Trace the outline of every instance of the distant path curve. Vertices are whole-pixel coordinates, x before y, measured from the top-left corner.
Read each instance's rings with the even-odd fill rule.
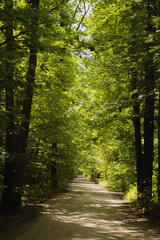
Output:
[[[78,176],[69,184],[70,188],[68,193],[59,194],[44,204],[44,209],[41,213],[41,215],[31,221],[16,227],[9,232],[9,228],[6,234],[4,232],[2,240],[138,240],[160,240],[160,236],[153,230],[148,228],[148,223],[144,218],[140,219],[133,213],[131,211],[126,201],[122,200],[122,195],[119,193],[112,192],[105,189],[96,184],[90,182],[83,176]]]

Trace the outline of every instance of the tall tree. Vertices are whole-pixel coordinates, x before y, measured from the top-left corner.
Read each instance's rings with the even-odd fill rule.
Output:
[[[3,214],[17,212],[19,209],[21,204],[22,190],[24,176],[25,158],[29,129],[29,124],[31,112],[31,108],[33,95],[33,90],[35,79],[36,65],[37,61],[38,39],[37,31],[38,25],[39,13],[38,15],[39,5],[39,0],[32,0],[27,3],[29,3],[33,12],[33,14],[30,26],[30,32],[29,53],[30,51],[29,59],[27,75],[26,80],[26,86],[24,96],[23,108],[22,113],[22,119],[21,126],[19,131],[13,133],[13,130],[6,134],[6,150],[9,155],[9,161],[7,158],[5,164],[5,169],[4,182],[5,186],[3,190],[1,204],[1,210]],[[6,110],[11,109],[13,110],[13,102],[12,104],[13,98],[11,92],[13,92],[13,86],[11,86],[10,94],[7,99]],[[13,34],[13,28],[12,26],[9,28],[7,28],[6,33],[10,36],[6,36],[6,43],[12,44]],[[11,80],[13,79],[13,69],[10,65],[9,69]],[[9,5],[11,14],[13,11],[13,3],[11,0]],[[13,115],[12,118],[12,127],[13,129]],[[10,23],[12,23],[11,16],[10,17]],[[7,39],[9,37],[12,39]]]
[[[141,2],[130,1],[120,2],[111,1],[111,3],[105,2],[98,4],[94,10],[95,14],[93,18],[97,20],[97,25],[93,27],[94,33],[92,33],[94,48],[96,49],[97,57],[98,58],[102,59],[104,67],[101,68],[105,75],[108,70],[118,83],[120,79],[124,79],[127,72],[131,72],[132,89],[127,93],[132,95],[133,110],[133,114],[132,118],[134,123],[137,159],[137,170],[138,190],[143,195],[143,199],[146,205],[152,197],[152,185],[153,163],[154,158],[153,154],[154,122],[154,100],[155,80],[154,71],[155,73],[153,46],[154,48],[154,41],[155,29],[154,22],[156,5],[156,1],[145,0]],[[145,100],[144,103],[144,115],[142,121],[145,124],[141,128],[140,109],[140,103],[139,88],[143,94]],[[141,131],[143,131],[144,143],[143,148],[141,140],[142,136]],[[103,41],[102,37],[108,40],[107,44]],[[142,73],[142,77],[140,80],[140,71]],[[141,150],[144,149],[143,156]],[[125,108],[123,104],[121,108]],[[121,35],[123,30],[123,36]]]
[[[143,163],[142,142],[142,138],[141,127],[142,129],[141,122],[141,113],[140,109],[141,105],[139,97],[140,93],[140,83],[139,83],[141,79],[139,80],[140,76],[138,67],[136,63],[137,59],[137,32],[138,28],[137,24],[138,20],[136,16],[131,19],[131,24],[132,36],[130,49],[131,69],[131,86],[132,96],[133,116],[133,121],[134,129],[135,141],[136,157],[136,161],[137,181],[137,187],[138,199],[141,200],[141,195],[143,191]],[[139,5],[135,2],[133,2],[132,5],[131,12],[132,10],[132,15],[135,16],[137,11],[139,10]]]
[[[13,28],[13,2],[12,0],[8,0],[5,4],[4,11],[5,24],[6,28],[5,30],[6,50],[5,71],[6,91],[6,107],[7,117],[6,138],[6,149],[7,155],[5,163],[4,182],[4,186],[2,198],[6,199],[1,201],[1,210],[4,212],[8,211],[9,213],[14,208],[16,204],[15,189],[14,165],[13,161],[13,157],[14,149],[13,142],[15,141],[14,134],[14,92],[13,94],[14,88],[14,80],[13,76],[14,72],[14,49]]]
[[[160,205],[160,86],[159,88],[159,92],[158,107],[158,202]]]
[[[154,95],[155,83],[154,68],[153,51],[152,53],[151,48],[153,45],[154,38],[146,42],[146,46],[145,47],[146,53],[144,65],[145,74],[144,78],[145,96],[145,100],[144,121],[144,159],[143,172],[144,170],[143,178],[144,176],[143,183],[144,183],[143,187],[143,191],[145,195],[146,201],[150,200],[152,197],[152,176],[153,172],[154,150]],[[146,37],[148,38],[155,33],[155,32],[152,20],[156,5],[155,4],[156,1],[152,1],[148,0],[143,2],[146,4],[147,10],[147,18]]]
[[[137,173],[137,185],[138,197],[139,199],[142,197],[140,197],[143,190],[142,188],[143,184],[143,161],[142,146],[141,127],[140,107],[140,103],[138,97],[137,82],[137,74],[136,70],[132,69],[131,74],[131,79],[133,88],[133,92],[134,92],[132,96],[133,102],[133,121],[135,136],[136,157]]]

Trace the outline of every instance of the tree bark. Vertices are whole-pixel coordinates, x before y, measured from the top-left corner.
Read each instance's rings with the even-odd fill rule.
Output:
[[[154,140],[153,142],[154,136],[154,92],[155,84],[154,69],[153,54],[150,50],[152,46],[153,42],[148,42],[150,43],[146,43],[146,49],[145,70],[145,101],[144,122],[144,164],[143,169],[144,173],[143,190],[144,194],[145,202],[149,202],[151,200],[152,196],[152,176],[153,172],[154,150]],[[152,1],[148,0],[148,23],[146,31],[147,35],[148,36],[154,33],[154,29],[153,29],[151,17],[153,11],[154,5],[152,9]]]
[[[13,121],[12,111],[9,111],[9,122],[10,124],[7,130],[6,137],[6,150],[10,156],[6,160],[5,165],[5,169],[4,184],[5,186],[3,190],[1,204],[1,212],[4,214],[9,214],[16,213],[20,208],[21,204],[22,190],[24,177],[24,173],[26,158],[25,154],[26,154],[27,143],[29,130],[29,123],[30,119],[34,85],[37,60],[38,41],[38,37],[36,33],[38,26],[38,20],[39,0],[31,0],[30,2],[31,6],[34,11],[34,15],[31,22],[31,31],[29,51],[30,51],[28,70],[27,75],[26,82],[26,86],[23,105],[23,109],[22,111],[23,117],[20,130],[18,134],[14,134],[12,129],[14,125],[14,119]],[[6,90],[6,110],[11,109],[13,110],[13,88],[11,88],[10,91]],[[6,42],[11,46],[12,41],[7,39],[7,35],[13,38],[13,24],[12,26],[12,32],[6,29]],[[8,76],[9,80],[13,80],[13,71],[9,71]],[[13,11],[13,4],[12,0],[10,0],[10,10]],[[11,51],[11,49],[7,49],[7,51]]]
[[[5,90],[6,96],[5,95],[6,111],[7,118],[6,137],[6,141],[5,143],[7,156],[5,160],[4,179],[4,186],[2,194],[2,198],[0,207],[1,209],[1,213],[9,213],[13,212],[15,205],[16,200],[15,193],[15,178],[14,163],[13,159],[14,151],[14,144],[13,146],[14,138],[14,95],[13,91],[14,87],[14,63],[13,65],[14,59],[14,50],[13,27],[13,22],[12,18],[13,8],[13,0],[8,0],[5,4],[4,12],[5,16],[5,24],[7,27],[5,31],[6,46],[6,50],[5,73],[5,86],[6,92]]]
[[[150,200],[152,197],[152,182],[153,164],[154,156],[153,152],[154,148],[153,144],[154,124],[154,74],[152,66],[148,65],[147,64],[146,69],[146,77],[145,75],[146,81],[146,86],[147,90],[146,94],[145,103],[144,123],[144,167],[143,165],[144,171],[144,189],[145,193]],[[152,63],[150,62],[149,64],[153,64],[153,61]]]
[[[139,200],[142,192],[143,178],[143,159],[142,148],[142,144],[141,137],[142,139],[141,132],[141,128],[140,109],[140,103],[138,99],[138,94],[137,81],[138,83],[137,77],[137,73],[133,68],[131,71],[131,76],[132,88],[133,92],[134,92],[132,96],[133,104],[133,121],[135,137],[136,158],[137,179],[137,186],[138,198]]]
[[[135,58],[137,49],[136,48],[137,34],[136,35],[137,29],[137,21],[136,19],[132,19],[132,35],[131,54],[131,58],[133,66],[131,69],[131,88],[133,92],[132,95],[133,118],[134,131],[135,137],[135,143],[136,157],[136,161],[137,181],[137,196],[138,200],[140,200],[142,191],[143,179],[143,161],[142,144],[141,125],[140,107],[139,94],[139,86],[138,75],[138,71],[136,68],[137,57],[136,56]],[[132,6],[133,16],[139,8],[139,5],[135,2],[132,3]]]
[[[20,131],[19,138],[19,142],[18,153],[23,154],[26,152],[28,136],[29,132],[29,123],[31,115],[31,111],[33,95],[33,91],[34,87],[36,70],[37,62],[38,41],[37,28],[38,30],[38,21],[39,17],[38,16],[39,4],[39,0],[30,0],[29,2],[30,2],[32,7],[35,11],[34,12],[35,15],[32,20],[31,27],[31,32],[29,49],[30,53],[29,60],[27,75],[26,79],[27,81],[24,97],[23,108],[22,112],[23,118]]]
[[[158,112],[158,202],[160,205],[160,86],[159,88],[159,97]]]

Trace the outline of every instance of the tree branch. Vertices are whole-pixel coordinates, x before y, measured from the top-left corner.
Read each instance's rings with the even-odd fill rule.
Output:
[[[61,5],[65,4],[71,0],[62,0],[60,4],[49,10],[49,12],[51,12],[60,8]]]
[[[82,17],[80,22],[79,23],[77,28],[76,31],[78,31],[85,17],[89,11],[91,7],[91,5],[87,7],[89,8],[86,9],[86,4],[84,0],[83,0],[84,6],[84,13]]]
[[[72,19],[74,19],[78,10],[79,6],[81,2],[81,0],[80,0],[76,8]]]
[[[54,10],[58,10],[59,9],[61,5],[65,4],[70,1],[68,0],[62,0],[60,4],[49,10],[49,12],[53,12]],[[28,33],[30,30],[22,30],[20,33],[14,36],[13,35],[13,39],[15,39],[24,34]],[[6,40],[0,43],[0,47],[6,44],[8,42]],[[43,24],[45,21],[41,22],[40,21],[39,25]]]
[[[79,0],[79,3],[78,3],[73,16],[72,19],[73,20],[74,20],[78,10],[80,4],[82,0]],[[69,28],[70,30],[72,26],[72,23]]]

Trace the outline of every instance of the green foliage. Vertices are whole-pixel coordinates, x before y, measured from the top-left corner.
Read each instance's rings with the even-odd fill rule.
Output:
[[[113,1],[107,2],[101,1],[94,6],[92,13],[87,19],[86,23],[90,32],[88,37],[85,41],[90,50],[86,55],[84,62],[86,68],[86,72],[84,79],[85,92],[88,91],[88,98],[85,105],[86,109],[85,115],[88,128],[90,136],[96,131],[96,136],[92,138],[88,136],[88,146],[83,153],[85,157],[84,168],[87,175],[91,177],[93,171],[95,176],[100,171],[102,178],[101,182],[109,187],[124,191],[131,191],[130,186],[136,182],[136,159],[133,121],[133,109],[134,101],[131,97],[135,94],[132,87],[131,71],[134,69],[137,73],[138,78],[138,82],[135,90],[138,96],[138,100],[141,105],[140,112],[140,118],[144,113],[145,85],[144,81],[145,77],[144,74],[147,55],[154,51],[154,63],[158,64],[157,51],[159,43],[155,41],[158,31],[148,35],[147,27],[149,19],[148,12],[145,2],[137,1]],[[153,178],[153,194],[156,195],[157,187],[156,178]],[[157,30],[159,27],[156,16],[152,15],[152,21],[154,21],[154,26]],[[149,53],[146,46],[150,46]],[[141,129],[143,135],[144,131],[143,126]],[[157,66],[154,65],[156,73]],[[143,119],[140,123],[143,124]]]
[[[0,66],[1,89],[0,96],[0,117],[2,125],[0,129],[0,136],[2,140],[0,143],[0,148],[4,153],[5,149],[5,133],[6,129],[9,124],[9,119],[6,119],[5,98],[5,90],[7,86],[11,87],[14,94],[13,99],[13,106],[12,113],[14,121],[14,131],[18,133],[24,118],[22,113],[23,103],[25,99],[25,90],[28,83],[26,78],[28,71],[28,64],[31,47],[36,44],[35,48],[38,48],[38,58],[36,72],[36,81],[34,85],[34,95],[32,103],[32,112],[30,122],[30,128],[27,152],[27,160],[25,176],[24,200],[43,194],[45,189],[49,189],[51,185],[51,165],[53,158],[56,163],[58,187],[63,188],[68,180],[76,175],[77,167],[77,146],[76,139],[77,135],[76,128],[79,123],[78,116],[74,107],[79,104],[75,84],[77,80],[78,62],[74,53],[76,49],[77,34],[74,27],[72,29],[72,23],[75,26],[79,24],[79,11],[83,11],[83,4],[80,5],[76,13],[75,10],[77,4],[76,0],[71,3],[50,2],[42,0],[39,11],[34,8],[26,1],[13,1],[13,8],[10,8],[6,14],[4,6],[10,2],[0,4],[0,10],[2,14],[0,21],[0,51],[1,55]],[[10,54],[7,50],[6,44],[5,35],[6,21],[12,25],[14,39],[13,40],[14,44],[12,54],[12,59],[6,57]],[[13,80],[12,86],[5,78],[5,70],[6,62],[14,65]],[[56,156],[53,156],[52,147],[52,143],[57,143],[57,147]],[[39,19],[36,28],[36,32],[34,32],[33,25],[34,19]],[[3,170],[0,172],[3,176]]]
[[[4,0],[0,4],[0,56],[0,120],[1,124],[0,131],[0,152],[3,159],[0,168],[0,188],[3,176],[5,145],[5,132],[9,123],[5,103],[5,90],[11,83],[6,80],[5,73],[6,62],[13,66],[13,82],[11,86],[14,93],[14,108],[12,112],[15,126],[14,131],[18,133],[24,117],[22,113],[23,103],[25,99],[26,79],[28,68],[30,46],[35,43],[38,50],[38,59],[36,69],[36,81],[34,85],[34,92],[27,151],[27,160],[25,176],[24,199],[26,201],[43,196],[46,190],[50,194],[52,177],[51,168],[53,160],[56,166],[56,177],[58,188],[63,189],[67,181],[75,176],[78,170],[83,171],[86,176],[104,186],[120,191],[126,192],[127,199],[136,199],[136,157],[133,120],[133,108],[134,102],[133,95],[137,94],[140,105],[140,116],[142,124],[145,106],[145,90],[144,79],[145,63],[148,52],[153,54],[153,61],[157,82],[155,87],[159,87],[159,68],[160,64],[159,53],[160,44],[159,39],[159,34],[160,19],[158,14],[152,14],[151,19],[155,29],[154,34],[148,34],[146,30],[149,20],[145,1],[118,0],[102,1],[87,1],[85,6],[84,1],[70,1],[63,4],[58,1],[41,0],[39,11],[35,11],[27,1],[13,1],[13,9],[6,13]],[[14,41],[12,55],[7,51],[5,36],[7,22],[13,25]],[[155,150],[155,156],[153,183],[153,199],[157,202],[157,155],[159,151]],[[137,72],[137,86],[133,91],[131,73],[133,69]],[[33,20],[39,18],[35,35],[33,39],[31,28]],[[92,4],[90,14],[86,15],[86,8]],[[156,138],[155,134],[155,149],[157,148]],[[140,130],[144,135],[144,127]],[[56,144],[56,150],[51,147]],[[150,46],[148,51],[146,46]]]
[[[127,191],[125,195],[125,199],[129,200],[127,201],[132,201],[132,202],[137,200],[137,186],[135,185],[130,185],[129,190]]]

